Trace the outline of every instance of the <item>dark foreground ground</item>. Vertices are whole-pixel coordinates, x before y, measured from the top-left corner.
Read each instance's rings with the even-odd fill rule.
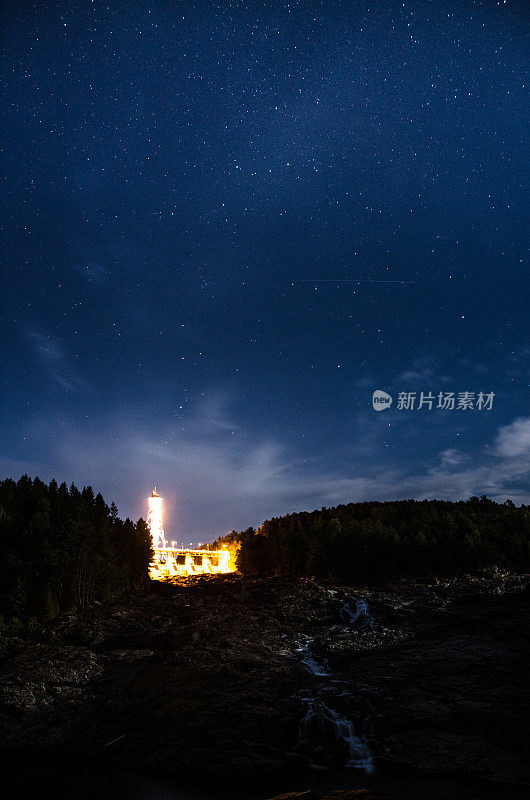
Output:
[[[414,775],[439,776],[439,785],[456,775],[486,787],[464,797],[530,797],[530,576],[496,575],[409,584],[389,590],[361,590],[271,579],[251,580],[232,576],[198,579],[177,585],[155,585],[152,591],[108,606],[97,606],[78,617],[63,617],[27,636],[6,635],[2,641],[0,668],[0,743],[5,759],[25,758],[28,765],[42,759],[105,761],[202,785],[231,786],[255,786],[288,787],[304,784],[310,763],[340,771],[350,753],[325,716],[318,720],[318,708],[332,709],[337,719],[351,721],[377,771],[412,770]],[[344,608],[355,611],[358,600],[367,600],[369,611],[353,621]],[[311,705],[316,715],[309,726],[301,724]],[[358,767],[352,787],[362,785],[364,772]],[[302,797],[322,797],[326,790]]]

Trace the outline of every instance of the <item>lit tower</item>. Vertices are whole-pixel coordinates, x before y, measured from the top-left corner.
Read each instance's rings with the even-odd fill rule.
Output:
[[[148,511],[147,522],[151,535],[154,549],[165,549],[167,545],[165,538],[163,526],[163,498],[157,493],[156,486],[148,500]]]

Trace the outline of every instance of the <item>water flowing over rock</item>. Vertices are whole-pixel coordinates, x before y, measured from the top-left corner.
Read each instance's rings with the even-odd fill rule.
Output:
[[[327,665],[327,661],[325,658],[321,664],[311,653],[311,645],[314,641],[311,637],[305,636],[303,644],[296,643],[295,653],[299,654],[301,663],[314,677],[326,677],[330,675]]]
[[[234,576],[193,579],[179,585],[156,585],[151,593],[133,595],[113,604],[94,606],[76,617],[65,616],[26,632],[7,630],[0,643],[0,746],[6,750],[38,750],[67,757],[97,758],[157,771],[222,781],[305,775],[311,762],[328,768],[350,764],[352,776],[370,776],[365,769],[397,766],[429,773],[480,776],[511,787],[529,786],[530,694],[528,667],[530,660],[530,577],[495,573],[444,580],[428,580],[375,590],[322,586],[310,581],[291,582],[274,579],[244,579]]]
[[[345,602],[342,605],[339,611],[341,618],[346,624],[351,625],[359,624],[359,622],[373,630],[375,627],[375,621],[370,612],[367,601],[364,599],[356,600],[356,609],[354,613],[349,604]]]
[[[343,766],[363,769],[367,772],[373,772],[373,761],[371,753],[365,740],[355,735],[354,726],[351,720],[332,709],[321,698],[332,687],[335,693],[340,692],[340,679],[329,671],[328,660],[324,658],[320,661],[312,654],[311,649],[314,639],[306,635],[303,645],[296,647],[295,653],[299,654],[301,663],[312,676],[321,680],[313,689],[313,695],[301,697],[303,703],[307,706],[307,710],[300,723],[299,732],[299,742],[311,754],[311,764],[315,767],[326,766],[333,762],[333,753],[344,743],[345,749],[341,759]],[[373,623],[366,600],[358,600],[357,605],[357,614],[353,616],[348,604],[343,603],[339,610],[341,618],[347,613],[349,623],[354,624],[361,614],[370,621],[372,628]],[[333,687],[324,679],[333,677]]]
[[[347,749],[344,766],[364,769],[368,773],[373,772],[373,761],[372,756],[365,741],[356,736],[352,722],[334,710],[329,708],[322,700],[311,698],[302,698],[307,705],[307,711],[300,723],[299,736],[300,742],[306,742],[312,747],[313,751],[323,750],[327,743],[335,744],[343,742]],[[314,766],[321,766],[317,762]]]

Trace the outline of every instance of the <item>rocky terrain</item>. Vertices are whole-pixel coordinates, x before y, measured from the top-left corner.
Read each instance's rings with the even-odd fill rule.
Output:
[[[529,751],[530,576],[497,574],[404,584],[383,591],[324,586],[313,583],[221,576],[153,586],[152,590],[107,606],[95,606],[78,617],[63,616],[24,635],[7,631],[2,640],[0,670],[0,737],[4,753],[35,751],[106,760],[143,769],[219,781],[260,777],[280,780],[305,775],[311,765],[335,770],[348,765],[356,775],[390,767],[413,769],[422,773],[464,775],[522,789],[530,784]],[[366,792],[333,797],[377,797]],[[323,793],[290,795],[299,798],[322,797]]]

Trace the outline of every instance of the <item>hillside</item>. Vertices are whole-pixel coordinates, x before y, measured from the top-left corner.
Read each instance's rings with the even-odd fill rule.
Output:
[[[251,528],[239,533],[234,531],[219,542],[239,545],[238,568],[243,575],[297,578],[303,577],[355,585],[378,584],[421,575],[443,576],[495,566],[505,569],[530,570],[530,509],[526,506],[517,507],[509,501],[500,504],[484,497],[473,497],[465,503],[433,500],[354,503],[307,512],[301,512],[267,520],[256,531]]]

